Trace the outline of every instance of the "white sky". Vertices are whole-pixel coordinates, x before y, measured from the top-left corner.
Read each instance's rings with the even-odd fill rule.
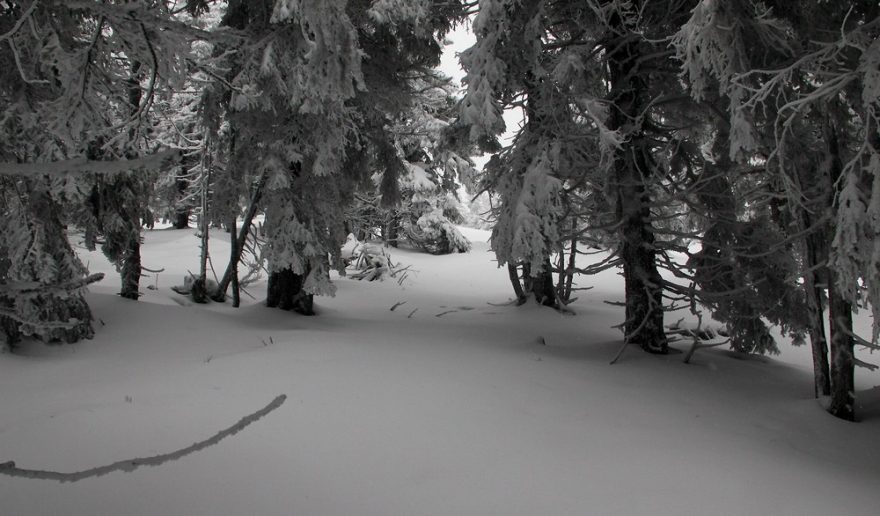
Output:
[[[461,86],[461,81],[464,76],[464,72],[462,69],[458,59],[458,54],[474,44],[475,38],[470,29],[470,23],[458,26],[454,31],[447,35],[447,39],[450,43],[444,50],[444,54],[442,55],[440,68],[444,73],[452,78],[454,84]]]

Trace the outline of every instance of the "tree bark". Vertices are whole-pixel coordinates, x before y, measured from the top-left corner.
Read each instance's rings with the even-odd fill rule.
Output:
[[[537,302],[544,306],[557,307],[556,292],[553,280],[552,266],[549,257],[545,258],[542,270],[533,276],[531,284],[532,292]]]
[[[140,297],[139,288],[139,283],[142,272],[141,268],[140,239],[139,225],[131,228],[134,234],[129,235],[129,241],[123,254],[122,260],[121,277],[122,285],[120,296],[129,299],[136,300]],[[127,223],[133,223],[129,220],[126,220]]]
[[[218,285],[217,296],[217,301],[222,301],[225,296],[227,289],[231,281],[235,283],[233,296],[237,296],[238,272],[238,264],[241,258],[253,220],[256,215],[262,197],[267,176],[265,171],[259,178],[254,187],[249,205],[244,217],[242,225],[236,237],[235,228],[235,217],[233,216],[230,226],[232,229],[231,234],[232,246],[230,260],[225,272]],[[238,306],[233,300],[233,306]]]
[[[621,225],[621,256],[625,281],[626,317],[624,324],[625,339],[652,353],[668,353],[668,344],[663,325],[663,286],[656,262],[655,240],[650,211],[650,193],[647,186],[654,174],[655,163],[650,160],[650,142],[644,126],[650,77],[650,73],[639,70],[643,59],[638,37],[633,37],[632,30],[615,12],[610,21],[611,28],[620,35],[608,43],[609,99],[613,104],[609,118],[609,129],[621,132],[627,139],[616,154],[613,173],[617,191],[617,215]]]
[[[524,291],[520,279],[518,266],[514,263],[508,263],[507,265],[509,277],[517,298],[517,305],[521,305],[525,303],[527,299],[526,293]]]
[[[804,287],[809,309],[809,332],[811,344],[814,373],[814,397],[830,396],[831,390],[830,368],[828,354],[828,345],[825,332],[824,311],[822,296],[822,284],[828,284],[829,270],[819,263],[819,245],[820,235],[810,235],[804,241],[807,272],[804,276]],[[810,219],[808,214],[804,211],[803,216],[805,227],[810,228]],[[825,281],[821,281],[824,276]]]
[[[303,291],[302,287],[307,273],[302,275],[294,273],[292,269],[286,268],[279,271],[270,272],[268,280],[267,299],[266,303],[268,307],[275,307],[285,310],[291,310],[304,315],[314,315],[313,300],[313,295]]]
[[[241,252],[240,250],[243,246],[239,247],[236,226],[236,217],[232,216],[229,223],[230,235],[232,240],[230,261],[228,271],[230,272],[232,292],[232,306],[237,309],[240,305],[240,288],[238,278],[238,267]],[[218,296],[222,295],[218,287]],[[226,274],[223,275],[225,279]]]
[[[828,410],[834,416],[850,421],[855,420],[854,395],[854,343],[852,335],[852,304],[844,298],[839,291],[836,273],[831,273],[832,278],[829,287],[829,307],[831,342],[831,361],[830,366],[831,388],[831,403]]]
[[[824,274],[828,290],[829,323],[831,344],[830,349],[831,360],[829,374],[831,397],[830,413],[845,420],[854,420],[855,415],[854,404],[854,352],[852,322],[852,305],[842,294],[839,287],[840,283],[837,273],[825,267]],[[837,191],[835,187],[843,182],[839,180],[843,173],[843,161],[840,153],[841,149],[836,128],[830,117],[824,117],[823,134],[829,161],[827,190],[825,190],[825,208],[835,212],[834,196],[828,193]],[[827,240],[815,238],[813,248],[823,244],[827,255]]]
[[[628,215],[624,215],[623,238],[621,254],[625,283],[626,316],[624,326],[625,337],[628,342],[638,344],[643,350],[653,353],[668,353],[668,341],[663,327],[662,280],[656,265],[656,257],[652,246],[654,237],[643,218],[648,210],[646,206],[640,203],[639,209],[631,211]]]
[[[388,222],[383,232],[383,239],[385,244],[398,249],[399,243],[401,221],[399,215],[393,215]]]

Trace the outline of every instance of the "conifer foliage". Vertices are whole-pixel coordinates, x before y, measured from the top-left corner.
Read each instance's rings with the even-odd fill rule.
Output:
[[[613,256],[598,267],[621,266],[626,286],[625,339],[653,353],[667,351],[663,313],[681,301],[694,310],[705,307],[727,324],[732,346],[740,352],[773,353],[778,349],[767,324],[779,325],[798,344],[809,333],[815,357],[817,395],[831,394],[830,412],[847,419],[854,418],[852,367],[863,364],[852,354],[855,342],[875,350],[878,330],[868,339],[853,334],[852,312],[863,305],[878,316],[875,214],[878,178],[878,72],[880,22],[877,2],[761,2],[750,0],[626,0],[548,1],[481,0],[473,26],[477,43],[462,55],[468,89],[460,105],[460,123],[474,142],[492,140],[504,131],[503,111],[520,110],[524,123],[512,141],[487,167],[484,184],[498,199],[492,245],[501,264],[508,264],[518,296],[523,296],[516,269],[522,265],[534,279],[551,270],[549,256],[570,241],[603,245]],[[830,368],[822,312],[829,309]]]
[[[86,232],[86,245],[94,245],[98,233],[105,238],[104,250],[122,269],[122,296],[136,298],[140,269],[139,246],[141,218],[151,180],[143,171],[158,149],[150,144],[150,112],[158,91],[181,82],[186,73],[185,59],[189,42],[200,32],[175,21],[168,6],[162,2],[65,2],[61,1],[4,1],[0,7],[2,77],[0,81],[0,156],[6,164],[3,180],[4,215],[18,223],[5,251],[10,267],[4,271],[3,310],[10,320],[11,333],[33,334],[48,340],[72,341],[92,336],[91,316],[81,292],[88,278],[66,239],[64,224],[77,221]],[[13,285],[27,284],[27,296]]]
[[[652,353],[669,352],[664,313],[675,309],[708,310],[727,327],[733,349],[743,353],[777,353],[772,324],[797,343],[811,338],[817,395],[830,395],[829,412],[844,419],[855,419],[854,368],[874,366],[856,359],[857,347],[880,350],[880,5],[876,1],[674,0],[11,0],[0,2],[0,207],[8,223],[0,227],[0,329],[9,341],[28,336],[68,343],[94,334],[83,288],[94,280],[77,257],[70,239],[101,250],[120,268],[122,297],[139,298],[141,228],[160,214],[182,228],[199,216],[202,265],[191,292],[205,294],[211,226],[225,226],[232,239],[232,254],[212,298],[238,300],[238,265],[249,248],[268,272],[267,305],[314,314],[313,295],[333,295],[330,271],[345,267],[339,250],[349,232],[379,232],[389,245],[404,240],[433,254],[466,251],[470,246],[454,226],[460,222],[456,193],[461,183],[489,192],[493,201],[492,247],[522,303],[530,292],[543,304],[560,308],[571,298],[574,274],[620,267],[625,291],[624,340]],[[461,55],[468,89],[459,101],[437,70],[446,33],[470,17],[477,42]],[[506,148],[499,144],[506,110],[519,111],[523,122]],[[871,336],[855,335],[852,314],[869,309],[876,323]],[[574,263],[588,246],[608,250],[607,260],[581,269]],[[495,153],[480,175],[469,157],[478,150]],[[258,237],[252,221],[266,220]]]

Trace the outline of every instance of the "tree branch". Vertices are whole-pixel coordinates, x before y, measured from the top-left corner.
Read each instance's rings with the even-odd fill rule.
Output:
[[[207,439],[193,444],[188,447],[169,453],[147,457],[122,460],[108,465],[71,473],[66,473],[44,470],[37,470],[18,468],[13,461],[0,464],[0,474],[15,477],[45,480],[53,480],[61,482],[75,482],[89,478],[101,476],[117,471],[131,472],[143,466],[158,466],[170,461],[177,460],[183,457],[217,444],[223,439],[237,433],[281,406],[286,399],[286,395],[281,394],[263,408],[242,418],[238,422]]]

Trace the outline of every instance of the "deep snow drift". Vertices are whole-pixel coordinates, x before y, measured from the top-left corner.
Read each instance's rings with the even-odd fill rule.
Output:
[[[858,370],[861,423],[845,423],[828,416],[812,396],[809,351],[784,345],[782,358],[742,358],[721,349],[701,350],[687,366],[680,355],[651,356],[630,348],[616,365],[608,365],[620,345],[622,310],[603,301],[620,301],[623,284],[613,272],[580,281],[596,288],[581,293],[571,316],[535,306],[497,306],[512,296],[505,272],[496,268],[485,242],[488,233],[466,229],[475,246],[470,254],[439,257],[392,249],[392,259],[412,267],[405,281],[362,282],[340,277],[337,297],[317,299],[318,317],[306,317],[261,307],[264,285],[254,285],[244,307],[192,304],[169,289],[198,266],[194,231],[155,230],[146,233],[144,266],[166,271],[143,280],[144,297],[137,303],[116,297],[118,276],[98,253],[82,253],[92,271],[109,273],[88,297],[98,322],[96,339],[65,347],[28,343],[15,354],[0,354],[0,462],[13,461],[21,468],[71,472],[174,451],[208,438],[285,393],[287,402],[241,432],[174,462],[67,483],[0,476],[0,513],[90,515],[368,515],[533,515],[878,514],[880,455],[880,376]],[[218,233],[211,245],[218,269],[229,251]]]

